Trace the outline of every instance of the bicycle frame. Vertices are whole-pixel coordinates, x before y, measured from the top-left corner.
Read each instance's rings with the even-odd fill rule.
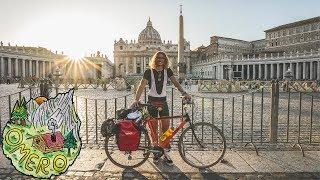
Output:
[[[203,146],[200,142],[200,141],[194,134],[194,130],[189,116],[187,112],[185,115],[176,116],[172,116],[156,117],[158,118],[151,117],[147,120],[145,120],[144,125],[148,125],[149,129],[148,134],[152,143],[154,147],[159,147],[164,148],[169,144],[171,139],[177,134],[179,130],[183,128],[185,124],[189,122],[190,125],[192,130],[192,133],[196,140],[199,145]],[[163,143],[159,142],[159,137],[155,134],[159,132],[154,132],[154,130],[152,127],[152,123],[167,119],[178,119],[176,118],[180,118],[180,123],[177,128],[175,128],[171,136],[166,139]]]

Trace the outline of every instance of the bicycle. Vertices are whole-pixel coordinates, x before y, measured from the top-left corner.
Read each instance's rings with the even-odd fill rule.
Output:
[[[116,140],[116,135],[112,134],[106,135],[105,142],[105,151],[108,158],[115,165],[122,168],[134,168],[143,164],[149,157],[151,152],[160,157],[164,154],[163,147],[167,145],[155,138],[155,134],[150,127],[152,121],[159,121],[166,118],[170,118],[175,119],[180,118],[180,123],[177,128],[175,128],[170,138],[171,140],[182,128],[183,130],[178,140],[178,151],[183,160],[188,164],[196,168],[207,168],[215,165],[223,159],[226,149],[226,141],[224,135],[217,127],[210,123],[204,122],[193,123],[190,118],[186,108],[188,104],[183,104],[184,111],[186,113],[179,116],[157,117],[158,118],[151,117],[148,113],[148,109],[157,108],[149,104],[142,104],[138,110],[144,111],[148,115],[136,124],[142,126],[144,130],[141,131],[141,140],[137,151],[127,152],[119,151],[115,142]],[[113,119],[108,123],[115,124],[115,119]],[[187,128],[183,129],[187,122],[189,125]],[[201,153],[203,151],[205,155]],[[145,128],[148,127],[148,130]]]

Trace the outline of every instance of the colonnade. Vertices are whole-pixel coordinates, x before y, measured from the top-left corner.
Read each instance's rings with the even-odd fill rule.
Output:
[[[0,69],[1,77],[24,77],[31,76],[40,77],[44,77],[48,75],[53,73],[54,62],[49,60],[30,59],[26,59],[17,57],[4,56],[0,56]]]
[[[284,79],[287,71],[290,69],[293,76],[292,78],[294,79],[301,80],[320,80],[320,65],[319,61],[304,61],[302,62],[281,62],[275,63],[257,64],[235,65],[234,64],[233,70],[238,71],[236,72],[241,72],[241,76],[240,79],[246,79],[250,80],[259,79],[263,80],[278,79]]]
[[[230,77],[233,79],[252,80],[256,80],[258,79],[263,80],[280,79],[284,79],[287,71],[290,69],[293,79],[300,80],[320,80],[320,59],[308,59],[310,60],[281,61],[275,62],[271,61],[261,62],[234,62],[224,63],[220,64],[216,63],[200,65],[195,66],[192,70],[193,76],[199,78],[222,79],[230,79]]]

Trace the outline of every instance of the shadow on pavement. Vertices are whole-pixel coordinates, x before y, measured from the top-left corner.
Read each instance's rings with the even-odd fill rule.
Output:
[[[218,174],[214,172],[210,169],[206,168],[208,169],[199,169],[200,174],[202,175],[203,179],[207,179],[209,180],[213,179],[217,180],[215,179],[219,180],[217,179],[222,180],[226,180],[226,178],[222,177]]]
[[[227,166],[232,167],[230,168],[236,169],[236,168],[232,163],[225,159],[223,159],[222,158],[221,163],[226,165]]]
[[[160,161],[160,162],[156,164],[152,163],[152,164],[159,172],[163,179],[175,179],[184,180],[188,180],[191,178],[189,178],[175,165],[170,166],[166,164],[162,161]]]
[[[131,179],[146,180],[148,179],[139,172],[133,169],[124,169],[122,173],[122,179],[124,180]]]

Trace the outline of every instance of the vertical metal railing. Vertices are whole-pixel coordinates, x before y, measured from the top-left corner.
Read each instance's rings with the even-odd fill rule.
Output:
[[[300,127],[301,129],[301,106],[302,94],[303,93],[299,92],[299,109],[298,124],[298,143],[300,143],[300,138],[301,132],[299,131],[301,131]]]
[[[98,142],[98,112],[97,108],[98,110],[97,105],[98,107],[97,103],[97,99],[96,98],[94,102],[95,104],[95,131],[96,135],[95,133],[96,139],[96,145]]]
[[[204,122],[204,99],[202,96],[201,101],[201,122]],[[201,131],[202,135],[201,136],[202,142],[204,138],[203,127],[202,125]]]
[[[244,95],[242,95],[241,103],[242,101],[241,106],[241,142],[244,142]]]
[[[114,113],[114,117],[117,117],[117,113],[116,115],[117,109],[117,98],[115,98],[114,101],[114,108],[115,106]]]
[[[8,95],[8,105],[9,111],[8,112],[9,116],[9,120],[11,120],[11,95]]]
[[[107,100],[106,98],[104,102],[105,110],[104,109],[105,120],[109,119],[108,118],[108,111],[107,113],[108,109],[108,105]]]
[[[309,140],[309,144],[313,143],[312,142],[312,135],[313,127],[312,129],[313,123],[313,105],[314,101],[313,103],[314,99],[314,97],[315,96],[311,95],[311,99],[310,114],[310,127]]]
[[[173,116],[174,102],[174,89],[172,86],[171,91],[171,116]],[[173,127],[173,118],[171,118],[171,127]]]
[[[254,92],[252,92],[251,95],[251,128],[250,126],[251,130],[250,128],[251,134],[250,142],[253,142],[253,128],[254,114]]]
[[[234,101],[235,97],[232,97],[232,106],[231,104],[232,108],[231,121],[231,141],[234,142]]]
[[[2,108],[0,108],[0,143],[2,144],[3,137],[2,130]]]
[[[260,142],[262,145],[263,139],[263,119],[264,103],[264,88],[262,88],[261,91],[261,101],[260,116]]]
[[[222,102],[222,110],[221,115],[222,123],[221,121],[222,125],[221,123],[221,129],[222,133],[224,133],[224,129],[225,115],[225,111],[224,113],[225,109],[225,100],[223,97]]]
[[[88,111],[87,98],[85,98],[85,120],[86,128],[85,126],[86,132],[86,142],[88,145]]]
[[[290,105],[291,95],[290,86],[288,89],[288,97],[287,112],[287,122],[286,137],[286,142],[289,142],[289,133],[290,119]]]

